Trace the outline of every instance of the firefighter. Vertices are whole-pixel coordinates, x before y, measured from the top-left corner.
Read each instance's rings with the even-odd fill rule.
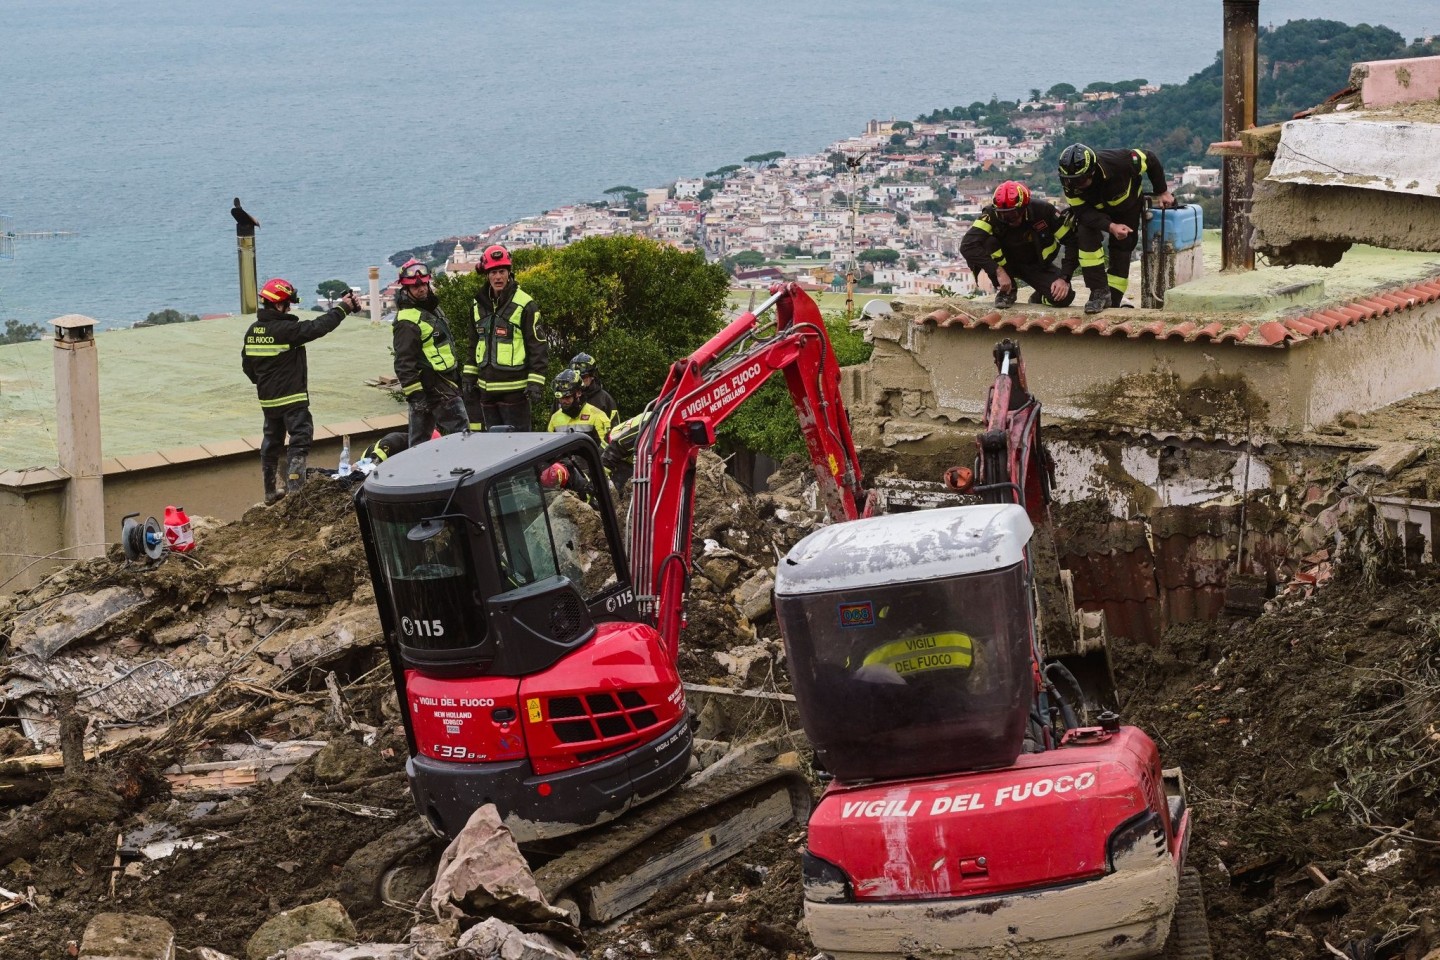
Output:
[[[604,450],[610,430],[610,418],[607,412],[586,401],[579,371],[573,368],[567,368],[556,375],[553,386],[557,408],[550,418],[547,429],[551,432],[569,431],[590,433]]]
[[[262,286],[256,320],[248,327],[242,349],[242,370],[255,386],[264,417],[261,451],[262,469],[266,504],[273,503],[286,493],[298,490],[303,483],[309,450],[313,439],[314,423],[309,407],[306,349],[304,345],[333,331],[346,316],[362,309],[353,292],[347,292],[337,305],[319,317],[303,321],[291,315],[291,306],[300,302],[294,286],[287,280],[273,277]],[[288,457],[284,487],[276,486],[281,452],[288,447]]]
[[[543,336],[538,309],[532,298],[514,283],[510,252],[502,245],[491,245],[484,250],[476,272],[483,272],[487,282],[477,295],[473,310],[472,355],[463,370],[464,382],[470,391],[478,391],[480,411],[486,428],[504,425],[518,431],[532,430],[532,405],[542,401],[548,360],[548,345]]]
[[[1093,150],[1080,142],[1066,147],[1059,156],[1058,171],[1075,225],[1079,263],[1089,294],[1084,310],[1089,314],[1120,305],[1127,288],[1132,253],[1139,240],[1140,219],[1143,214],[1142,179],[1148,175],[1157,207],[1170,207],[1174,202],[1159,159],[1152,151],[1137,149]],[[1108,243],[1108,256],[1101,246]]]
[[[433,289],[429,267],[412,258],[401,267],[399,281],[401,288],[396,298],[397,311],[393,328],[394,369],[409,408],[408,447],[414,447],[430,439],[436,429],[445,434],[469,431],[469,423],[459,386],[459,367],[449,326]]]
[[[1034,289],[1030,302],[1060,307],[1070,306],[1076,296],[1070,282],[1078,261],[1071,220],[1048,202],[1034,199],[1025,185],[1015,181],[1005,181],[995,190],[992,204],[985,209],[962,239],[961,254],[977,277],[984,272],[996,289],[995,308],[1004,309],[1016,303],[1018,282],[1023,281]],[[1060,266],[1055,266],[1055,256],[1063,245],[1064,251]]]
[[[635,451],[641,429],[653,415],[653,411],[647,410],[612,427],[602,451],[602,462],[616,491],[623,494],[626,486],[633,479]]]
[[[618,406],[611,395],[605,390],[598,377],[598,370],[594,357],[583,352],[573,356],[569,366],[580,374],[585,401],[606,413],[612,424],[618,420]]]

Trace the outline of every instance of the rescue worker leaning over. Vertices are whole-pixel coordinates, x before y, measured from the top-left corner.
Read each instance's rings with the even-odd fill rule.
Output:
[[[462,369],[467,390],[478,391],[484,427],[508,426],[518,431],[532,430],[532,406],[542,400],[548,361],[548,345],[541,332],[539,310],[531,297],[514,282],[510,252],[501,245],[491,245],[484,250],[476,272],[483,272],[487,281],[475,298],[471,339],[473,354]]]
[[[1096,151],[1079,142],[1066,147],[1059,156],[1058,172],[1074,222],[1079,251],[1079,264],[1089,293],[1084,312],[1097,313],[1108,307],[1120,306],[1128,285],[1131,257],[1139,239],[1139,225],[1143,214],[1142,179],[1148,175],[1157,207],[1174,205],[1159,158],[1152,151],[1117,149]],[[1101,248],[1108,240],[1108,254]]]
[[[287,492],[297,491],[303,483],[308,455],[313,438],[314,424],[309,405],[307,359],[304,345],[333,331],[347,315],[360,311],[360,305],[353,292],[347,292],[336,306],[316,318],[301,321],[290,314],[291,306],[300,302],[294,286],[286,280],[273,277],[262,286],[256,318],[247,330],[242,348],[242,370],[255,386],[264,417],[261,448],[262,472],[266,504],[273,503]],[[281,453],[286,450],[288,433],[288,457],[285,484],[277,488],[277,477]]]
[[[653,415],[653,410],[647,410],[613,426],[602,450],[602,462],[617,493],[624,495],[626,485],[633,480],[635,452],[641,430]]]
[[[961,255],[977,277],[983,272],[996,289],[995,308],[1006,309],[1017,301],[1017,284],[1022,281],[1034,289],[1029,302],[1060,307],[1070,306],[1076,296],[1070,282],[1078,261],[1072,221],[1046,201],[1033,199],[1027,186],[1015,181],[1006,181],[995,190],[992,204],[985,208],[961,240]],[[1063,248],[1064,252],[1060,266],[1055,266],[1055,256]]]
[[[610,420],[606,412],[586,402],[579,372],[572,367],[563,370],[555,377],[553,389],[558,408],[550,418],[547,429],[551,432],[583,432],[591,435],[602,448],[602,459],[610,429]],[[594,503],[594,489],[582,462],[577,459],[565,458],[547,468],[541,475],[542,485],[572,490],[588,502]]]
[[[613,398],[603,386],[598,375],[598,368],[594,358],[587,353],[582,352],[574,356],[570,363],[570,367],[579,373],[585,402],[605,412],[613,425],[618,419],[618,406]]]
[[[443,434],[467,432],[469,422],[460,393],[458,364],[452,336],[432,286],[429,267],[412,258],[401,267],[399,280],[401,288],[396,298],[397,311],[393,328],[394,370],[409,408],[408,447],[414,447],[430,439],[435,428]]]

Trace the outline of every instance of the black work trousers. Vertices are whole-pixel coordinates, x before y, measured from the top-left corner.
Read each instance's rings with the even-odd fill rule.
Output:
[[[1051,262],[1035,262],[1018,264],[1013,263],[1005,267],[1014,283],[1023,282],[1033,288],[1035,295],[1030,298],[1029,302],[1058,307],[1070,306],[1075,297],[1075,291],[1072,285],[1065,297],[1055,300],[1051,295],[1050,288],[1056,279],[1070,280]]]
[[[459,394],[422,392],[409,401],[408,448],[414,448],[431,438],[437,428],[443,436],[467,431],[469,423],[464,404]]]
[[[522,390],[500,393],[482,392],[480,399],[480,409],[486,429],[491,429],[497,426],[508,426],[517,432],[528,432],[533,430],[531,404],[526,391]]]
[[[287,433],[288,437],[288,455],[293,458],[307,456],[312,444],[314,432],[313,418],[307,402],[279,408],[265,408],[261,447],[262,466],[276,467],[287,450]]]
[[[1108,233],[1076,222],[1076,238],[1079,249],[1080,264],[1086,286],[1092,293],[1109,289],[1112,306],[1118,306],[1128,287],[1128,280],[1133,253],[1140,240],[1140,221],[1143,207],[1140,201],[1105,211],[1113,224],[1123,224],[1131,228],[1131,234],[1121,241]]]

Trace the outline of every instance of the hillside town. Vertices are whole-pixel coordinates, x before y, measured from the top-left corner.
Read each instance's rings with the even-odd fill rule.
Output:
[[[499,242],[511,247],[556,247],[589,237],[623,234],[643,235],[685,250],[699,250],[730,267],[737,289],[764,287],[779,280],[795,280],[811,291],[843,291],[850,266],[862,287],[899,295],[966,295],[976,291],[976,278],[960,255],[960,241],[1000,181],[1023,174],[1052,142],[1073,137],[1076,128],[1104,115],[1108,101],[1148,95],[1158,88],[1137,83],[1130,91],[1099,90],[1026,102],[1010,115],[1011,127],[1001,134],[974,120],[869,120],[863,133],[834,142],[817,154],[791,157],[774,151],[657,189],[612,188],[603,202],[572,204],[441,243],[454,244],[442,268],[449,273],[473,271],[484,246]],[[1218,188],[1219,169],[1192,166],[1168,172],[1181,194]]]

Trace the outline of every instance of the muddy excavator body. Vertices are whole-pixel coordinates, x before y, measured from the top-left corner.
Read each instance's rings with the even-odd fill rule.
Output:
[[[1157,956],[1183,943],[1187,959],[1209,957],[1204,930],[1175,934],[1171,928],[1198,911],[1180,903],[1182,888],[1198,898],[1198,885],[1183,881],[1191,821],[1178,771],[1163,771],[1157,746],[1142,730],[1123,725],[1048,647],[1061,624],[1042,631],[1043,614],[1069,605],[1038,603],[1037,581],[1059,581],[1039,560],[1036,533],[1048,532],[1049,463],[1039,436],[1039,403],[1026,387],[1017,345],[1008,340],[996,348],[997,379],[989,394],[974,469],[960,472],[962,491],[981,503],[873,517],[820,529],[804,539],[776,566],[775,604],[802,724],[814,747],[816,763],[833,777],[810,819],[803,868],[806,923],[815,946],[834,960],[1024,957],[1113,958]]]

